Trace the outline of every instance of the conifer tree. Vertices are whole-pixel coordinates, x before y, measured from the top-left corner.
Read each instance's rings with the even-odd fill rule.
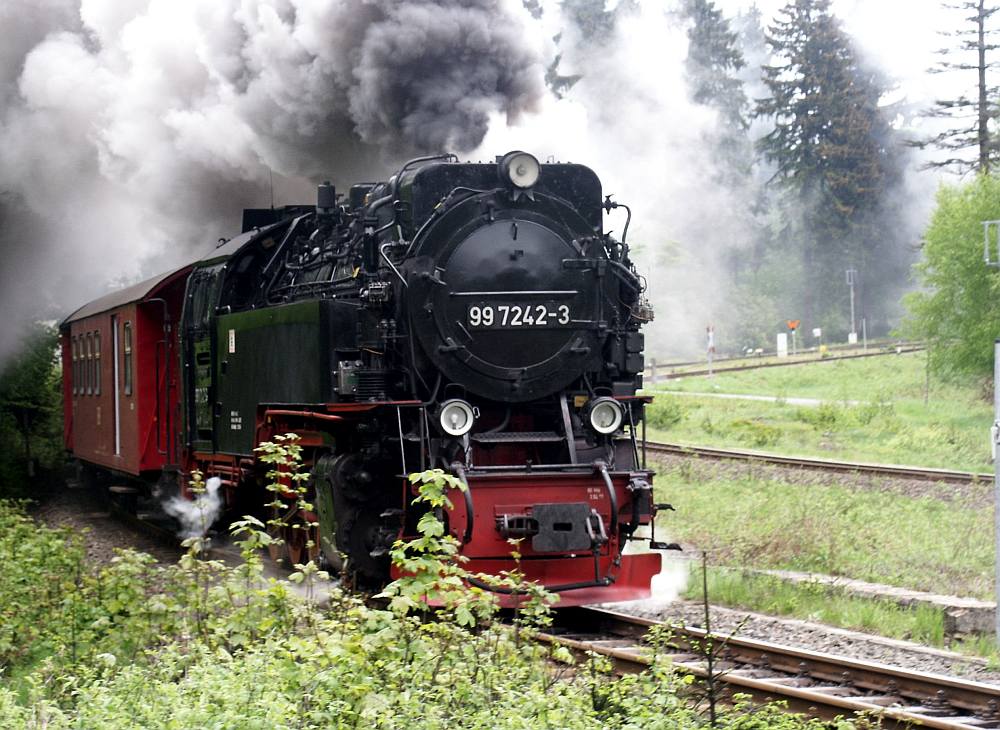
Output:
[[[689,44],[685,65],[686,75],[692,99],[697,103],[712,107],[718,111],[723,124],[731,130],[745,130],[747,126],[748,101],[738,74],[745,64],[738,42],[737,35],[712,0],[685,0],[682,7],[683,14],[691,22],[687,32]]]
[[[560,6],[565,17],[571,22],[578,27],[584,40],[592,41],[598,44],[610,38],[614,31],[617,16],[624,11],[634,9],[635,5],[633,0],[622,1],[613,9],[609,10],[607,0],[561,0]]]
[[[718,115],[717,129],[706,140],[706,144],[714,151],[718,167],[716,179],[720,184],[735,188],[745,188],[750,184],[753,159],[752,147],[747,133],[749,105],[739,73],[745,65],[736,34],[713,0],[684,0],[682,12],[690,24],[687,30],[689,42],[685,65],[685,73],[692,101],[714,109]]]
[[[796,235],[802,259],[804,308],[802,313],[808,324],[845,324],[840,301],[844,297],[843,272],[847,267],[861,269],[869,286],[888,284],[876,271],[883,248],[891,237],[892,222],[885,220],[887,195],[900,176],[899,160],[893,132],[879,103],[885,91],[880,75],[860,62],[851,42],[830,10],[830,0],[793,0],[781,10],[766,36],[777,62],[763,68],[764,82],[771,96],[757,102],[756,113],[774,119],[774,129],[760,141],[760,151],[775,167],[774,181],[791,193],[792,208],[803,211]]]
[[[567,27],[573,27],[576,32],[572,37],[591,49],[593,53],[605,53],[603,46],[613,39],[618,19],[623,16],[638,9],[638,0],[622,0],[610,10],[608,0],[560,0],[559,5],[563,21]],[[561,65],[563,53],[558,52],[546,70],[545,79],[547,85],[557,98],[562,98],[586,73],[587,63],[578,58],[576,66],[581,67],[582,73],[564,74]],[[536,18],[541,17],[544,12],[543,6],[536,0],[522,0],[527,10]],[[563,32],[559,32],[553,39],[557,47],[562,46]]]
[[[771,60],[763,25],[763,15],[756,4],[752,3],[747,9],[737,14],[731,24],[737,35],[738,46],[745,63],[738,73],[738,78],[743,82],[745,93],[751,100],[764,96],[765,89],[761,77],[761,69]]]
[[[936,100],[924,116],[937,119],[946,119],[955,125],[926,139],[909,141],[910,145],[923,149],[931,147],[944,151],[947,156],[926,163],[925,168],[947,168],[960,173],[974,171],[989,172],[1000,148],[994,126],[998,113],[997,100],[1000,91],[996,84],[989,83],[990,72],[996,67],[996,62],[990,60],[1000,45],[993,41],[998,31],[990,23],[1000,6],[987,4],[984,0],[964,0],[956,4],[944,4],[949,8],[963,13],[964,29],[941,33],[955,39],[955,46],[938,51],[944,58],[932,71],[938,73],[959,72],[971,82],[971,73],[976,72],[976,94],[972,97],[964,94],[953,98]]]
[[[54,328],[38,325],[26,333],[19,354],[5,361],[0,368],[0,433],[4,432],[6,425],[3,421],[8,417],[22,440],[24,462],[29,476],[34,476],[34,458],[41,455],[52,456],[44,452],[50,451],[55,434],[49,434],[46,439],[41,438],[58,417],[60,396],[59,387],[59,375],[55,366],[55,357],[58,335]],[[0,454],[0,475],[4,472],[10,453]],[[36,444],[36,439],[45,442]]]

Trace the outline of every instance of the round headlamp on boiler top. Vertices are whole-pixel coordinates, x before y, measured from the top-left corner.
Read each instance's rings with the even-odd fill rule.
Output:
[[[501,179],[506,183],[523,190],[531,189],[538,181],[540,174],[540,162],[532,155],[522,151],[512,151],[503,156],[499,162],[499,171]]]

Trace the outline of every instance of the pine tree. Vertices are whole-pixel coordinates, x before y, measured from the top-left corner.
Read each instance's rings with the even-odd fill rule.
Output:
[[[526,11],[536,20],[542,17],[543,13],[543,9],[539,0],[522,0],[522,4]]]
[[[773,118],[775,127],[759,144],[765,158],[776,165],[774,180],[791,194],[791,208],[804,211],[796,229],[804,271],[802,315],[808,323],[839,324],[843,330],[843,271],[850,267],[860,269],[868,283],[877,286],[888,284],[874,274],[886,236],[885,201],[900,176],[899,161],[892,129],[879,103],[885,91],[879,74],[861,64],[851,42],[830,10],[830,0],[793,0],[781,10],[766,36],[778,63],[763,67],[764,81],[771,96],[758,102],[755,113]]]
[[[564,16],[571,22],[578,27],[584,40],[589,41],[601,42],[610,38],[615,28],[616,15],[620,9],[608,10],[606,0],[563,0],[560,4]]]
[[[767,97],[767,89],[762,80],[762,68],[770,63],[771,56],[764,30],[762,14],[756,4],[751,4],[749,8],[737,14],[731,22],[732,27],[737,36],[737,43],[745,63],[736,76],[742,82],[745,95],[751,100]],[[756,272],[763,263],[768,250],[774,248],[776,242],[768,229],[768,223],[772,220],[771,211],[774,207],[774,192],[765,184],[774,174],[772,167],[755,160],[751,170],[754,199],[752,209],[754,224],[749,241],[746,263],[751,271]],[[770,118],[754,116],[751,109],[747,115],[747,138],[751,140],[761,138],[773,130]],[[754,155],[751,142],[750,156]]]
[[[702,133],[704,147],[711,151],[715,164],[711,176],[715,184],[729,191],[733,200],[741,203],[720,214],[720,233],[727,237],[727,229],[748,232],[753,228],[753,204],[757,194],[752,188],[753,147],[747,132],[749,105],[739,74],[745,65],[736,34],[713,0],[684,0],[680,14],[687,22],[688,51],[685,61],[685,74],[691,100],[712,109],[717,113],[718,124]],[[714,241],[716,247],[729,247],[729,271],[735,275],[746,258],[737,253],[732,241]]]
[[[689,44],[685,65],[686,77],[694,102],[714,108],[719,112],[722,123],[731,130],[745,130],[747,126],[748,101],[738,74],[746,64],[738,44],[737,35],[712,0],[685,0],[682,7],[683,14],[691,22],[687,32]]]
[[[983,0],[964,0],[957,4],[944,4],[948,8],[965,13],[966,28],[941,34],[956,39],[956,47],[943,49],[938,52],[947,59],[955,58],[956,53],[963,57],[963,61],[943,60],[931,71],[936,73],[957,72],[977,72],[976,98],[963,95],[949,99],[938,99],[925,115],[930,118],[949,120],[957,125],[922,140],[910,140],[909,145],[922,149],[933,147],[948,153],[946,157],[926,163],[926,168],[947,168],[960,173],[974,171],[989,172],[1000,148],[992,126],[998,115],[996,100],[1000,91],[997,86],[988,83],[988,72],[996,67],[996,62],[988,60],[1000,46],[992,40],[998,31],[989,27],[992,17],[1000,10],[1000,6],[990,6]],[[974,158],[961,153],[968,150],[975,150],[976,154]]]
[[[573,27],[575,31],[570,37],[585,47],[592,49],[593,53],[604,53],[603,45],[612,41],[619,18],[638,9],[637,0],[622,0],[612,9],[608,9],[608,0],[560,0],[559,5],[563,21],[567,27]],[[577,58],[576,65],[583,73],[563,74],[561,67],[563,52],[558,52],[546,70],[545,79],[547,85],[557,98],[563,98],[587,72],[587,58]],[[536,17],[543,15],[543,6],[535,0],[522,0],[527,10]],[[553,39],[558,49],[563,43],[563,33],[559,32]]]
[[[756,4],[752,3],[749,8],[737,14],[731,24],[737,35],[738,45],[745,64],[738,73],[738,77],[743,83],[745,92],[750,99],[755,99],[764,95],[765,91],[761,77],[761,68],[770,62],[770,55],[763,26],[763,16]]]

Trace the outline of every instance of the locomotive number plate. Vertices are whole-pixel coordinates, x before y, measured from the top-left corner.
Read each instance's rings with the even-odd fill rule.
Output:
[[[467,322],[469,327],[475,329],[561,328],[573,327],[570,308],[566,303],[548,302],[516,303],[494,303],[469,305],[467,312]]]

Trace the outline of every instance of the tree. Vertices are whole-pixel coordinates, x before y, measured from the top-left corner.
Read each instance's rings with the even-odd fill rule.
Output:
[[[945,376],[967,375],[989,377],[993,366],[993,343],[1000,335],[1000,273],[986,266],[983,260],[983,221],[1000,219],[1000,179],[980,174],[972,181],[961,185],[942,187],[938,194],[936,208],[924,238],[924,260],[915,267],[923,289],[908,295],[905,300],[909,315],[902,329],[904,334],[922,339],[928,344],[931,369]]]
[[[716,182],[731,188],[743,188],[741,197],[750,199],[754,196],[746,189],[751,184],[753,149],[747,132],[749,105],[739,73],[745,64],[736,33],[712,0],[684,0],[681,13],[690,23],[687,32],[689,42],[685,65],[685,74],[692,101],[717,111],[718,121],[716,128],[706,135],[705,145],[710,147],[717,161]]]
[[[687,21],[688,47],[684,69],[691,100],[716,112],[718,123],[701,131],[702,146],[711,156],[713,164],[706,174],[730,204],[722,206],[702,230],[694,231],[711,256],[716,254],[733,281],[725,283],[731,298],[742,289],[737,285],[745,269],[758,266],[759,253],[756,249],[761,236],[763,212],[761,186],[754,178],[754,159],[753,146],[748,133],[750,108],[741,74],[746,65],[740,46],[739,37],[713,0],[684,0],[680,9],[681,17]],[[742,323],[732,307],[718,319],[720,333],[732,342],[748,337],[742,329],[735,329]],[[756,324],[771,328],[771,321]]]
[[[20,439],[28,476],[34,476],[34,459],[40,456],[53,457],[58,448],[53,446],[58,438],[54,428],[58,423],[60,397],[59,388],[59,375],[55,361],[58,334],[54,328],[40,325],[26,335],[20,352],[6,363],[0,372],[0,415],[9,418]],[[9,460],[9,450],[4,456]],[[5,471],[10,471],[9,463]]]
[[[560,0],[559,5],[563,22],[567,28],[573,28],[575,32],[570,37],[584,47],[589,47],[593,53],[604,53],[603,46],[613,39],[618,18],[637,9],[637,0],[622,0],[614,8],[609,10],[607,0]],[[563,74],[560,69],[564,53],[558,52],[546,70],[545,83],[557,98],[563,98],[585,74]],[[541,18],[544,13],[544,7],[536,0],[522,0],[526,8],[536,19]],[[588,53],[584,53],[582,59],[577,59],[577,64],[585,72]],[[558,49],[563,43],[563,32],[559,32],[553,39]]]
[[[593,41],[599,44],[611,39],[614,32],[618,15],[635,9],[635,0],[625,0],[621,2],[613,9],[608,9],[606,0],[561,0],[560,5],[564,17],[579,29],[582,37],[585,41]]]
[[[942,131],[927,139],[908,141],[910,145],[922,149],[934,147],[947,153],[947,157],[926,163],[925,168],[948,168],[963,174],[972,171],[988,172],[996,156],[998,145],[991,127],[997,116],[996,99],[1000,91],[997,86],[988,83],[987,74],[997,64],[986,59],[1000,46],[992,41],[997,31],[988,27],[989,22],[1000,6],[989,7],[984,0],[964,0],[957,4],[945,4],[947,8],[968,13],[963,19],[969,26],[962,30],[943,32],[943,35],[957,39],[956,47],[943,49],[937,52],[949,59],[954,57],[956,52],[968,58],[974,54],[975,60],[941,60],[932,71],[938,73],[976,71],[977,75],[977,93],[974,99],[964,95],[948,99],[938,99],[924,116],[936,119],[946,119],[957,125]],[[977,154],[973,159],[963,156],[962,151],[975,149]]]
[[[689,43],[685,64],[686,77],[693,101],[714,108],[720,113],[720,120],[728,129],[744,131],[747,127],[748,101],[738,74],[746,64],[739,46],[737,35],[712,0],[683,0],[682,13],[691,22],[687,32]]]
[[[737,35],[738,45],[745,64],[739,72],[738,76],[743,82],[745,92],[752,99],[763,96],[765,91],[761,77],[761,69],[771,61],[763,24],[763,16],[756,4],[752,3],[749,8],[738,13],[730,24]]]
[[[781,10],[766,36],[776,62],[763,68],[764,82],[771,97],[757,101],[756,115],[773,118],[775,128],[758,143],[763,157],[776,166],[773,181],[786,190],[786,212],[802,212],[790,221],[803,263],[803,318],[808,322],[844,330],[842,271],[850,265],[864,272],[877,265],[894,224],[885,219],[885,202],[903,174],[894,134],[880,101],[886,91],[879,73],[861,62],[851,42],[830,10],[830,0],[793,0]],[[871,281],[884,284],[880,277],[868,276]]]

